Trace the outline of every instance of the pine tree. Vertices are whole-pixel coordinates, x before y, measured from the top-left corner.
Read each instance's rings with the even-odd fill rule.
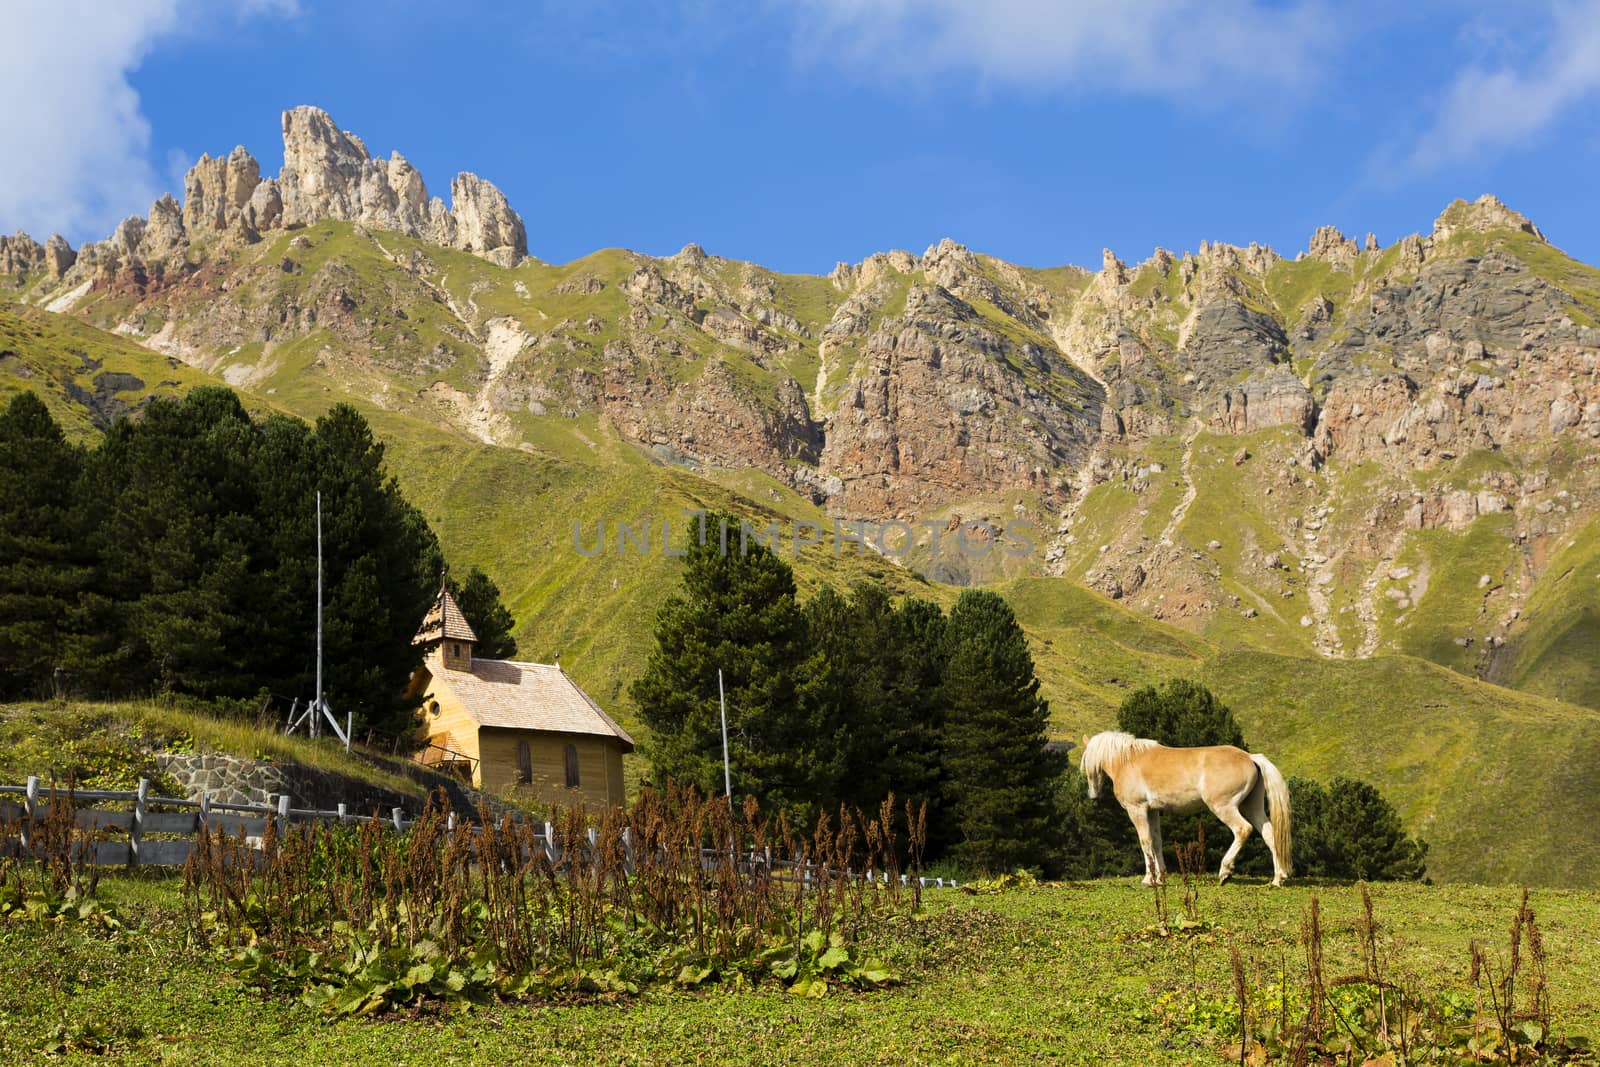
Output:
[[[116,601],[127,659],[123,685],[136,688],[151,685],[210,697],[240,695],[258,682],[243,671],[239,651],[250,647],[250,598],[269,562],[261,552],[251,453],[256,431],[235,395],[225,388],[204,386],[177,400],[158,399],[147,406],[140,422],[119,421],[93,456],[91,496],[97,515],[96,543],[104,589]]]
[[[1420,880],[1425,876],[1427,844],[1404,833],[1398,813],[1393,806],[1374,786],[1362,781],[1336,776],[1328,788],[1319,834],[1325,873],[1330,876],[1370,880]]]
[[[1118,711],[1118,729],[1174,747],[1226,745],[1244,748],[1243,734],[1231,711],[1200,683],[1174,677],[1158,690],[1148,686],[1132,693],[1123,702]]]
[[[1039,685],[1024,635],[1007,603],[993,592],[964,591],[950,614],[945,633],[944,712],[944,762],[949,802],[958,839],[951,850],[961,859],[990,872],[1020,866],[1046,866],[1054,863],[1062,818],[1056,804],[1057,779],[1065,763],[1064,756],[1047,749],[1048,704],[1038,695]]]
[[[512,635],[515,619],[501,601],[499,587],[480,569],[474,565],[460,581],[453,576],[447,577],[445,584],[477,637],[474,653],[476,657],[495,660],[512,660],[517,655],[517,643]]]
[[[336,712],[352,712],[357,720],[386,736],[405,736],[416,729],[411,710],[401,698],[407,681],[421,659],[411,642],[419,623],[436,596],[443,558],[436,537],[419,511],[403,498],[396,481],[384,470],[384,449],[356,408],[342,403],[317,420],[314,430],[317,459],[317,486],[322,490],[325,582],[325,689]],[[303,630],[309,648],[313,630]],[[311,515],[310,500],[301,514]]]
[[[1325,837],[1326,816],[1328,804],[1328,790],[1318,781],[1291,775],[1287,780],[1290,795],[1293,824],[1292,849],[1292,863],[1297,878],[1329,877],[1327,844]]]
[[[83,542],[80,514],[74,503],[82,461],[82,451],[68,444],[44,404],[32,393],[20,393],[0,413],[0,697],[41,696],[51,692],[55,670],[70,660],[81,621],[80,597],[93,583],[92,557]]]
[[[930,832],[935,839],[950,840],[949,812],[943,803],[943,743],[946,715],[943,692],[944,648],[947,619],[936,603],[915,597],[906,597],[895,612],[886,644],[894,654],[882,726],[887,743],[888,783],[899,799],[918,807],[927,802]]]
[[[714,512],[706,516],[706,536],[688,547],[681,593],[670,596],[657,615],[655,648],[630,692],[651,735],[648,749],[655,779],[689,783],[712,795],[723,791],[722,743],[718,702],[718,669],[722,669],[726,691],[730,760],[734,792],[754,795],[769,809],[783,808],[807,821],[818,811],[816,798],[830,776],[817,765],[832,743],[807,715],[820,702],[806,690],[809,680],[806,620],[797,602],[792,569],[761,543],[741,544],[738,518]]]

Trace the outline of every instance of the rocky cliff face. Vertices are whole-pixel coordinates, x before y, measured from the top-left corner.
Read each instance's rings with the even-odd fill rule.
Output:
[[[1105,389],[1041,342],[1007,336],[947,287],[912,282],[902,312],[865,331],[864,356],[850,369],[846,387],[827,423],[822,466],[842,483],[836,504],[852,514],[914,518],[981,486],[987,491],[1020,488],[1049,493],[1058,471],[1081,466],[1098,431]]]

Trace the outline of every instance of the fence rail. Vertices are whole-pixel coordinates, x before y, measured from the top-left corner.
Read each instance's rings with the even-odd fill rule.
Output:
[[[417,823],[396,806],[386,814],[355,814],[342,803],[334,810],[293,807],[290,794],[278,794],[276,806],[213,802],[206,793],[197,800],[150,796],[148,779],[141,779],[137,791],[66,790],[42,786],[38,776],[30,776],[26,785],[0,785],[0,831],[13,824],[17,827],[15,840],[24,856],[32,850],[34,831],[48,816],[52,803],[64,801],[73,805],[75,826],[90,833],[125,832],[127,838],[105,837],[81,843],[75,859],[99,866],[156,867],[183,865],[194,851],[201,830],[248,838],[262,838],[270,820],[281,826],[313,821],[348,823],[375,821],[402,834]],[[775,875],[782,872],[810,883],[820,875],[817,867],[802,856],[795,860],[774,859],[769,848],[762,854],[741,857],[739,867],[763,866]],[[586,842],[561,842],[551,822],[534,826],[534,847],[542,848],[551,864],[559,864],[568,847],[596,846],[598,831],[589,828]],[[954,878],[914,876],[923,888],[959,888]],[[833,872],[832,876],[886,881],[886,874],[869,870],[861,872]],[[633,874],[632,833],[626,826],[622,831],[626,869]],[[702,862],[709,868],[727,857],[713,849],[701,849]],[[128,812],[83,806],[84,802],[132,805]],[[454,832],[459,824],[455,812],[447,814],[446,830]],[[0,832],[0,855],[6,848],[5,834]],[[908,885],[913,876],[900,874],[899,881]],[[471,822],[467,829],[476,834],[481,827]],[[20,796],[21,802],[5,800],[5,796]]]

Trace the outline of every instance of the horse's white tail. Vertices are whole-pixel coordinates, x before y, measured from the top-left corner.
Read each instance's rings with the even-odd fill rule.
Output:
[[[1285,779],[1271,761],[1261,754],[1252,754],[1251,758],[1260,770],[1265,788],[1268,817],[1272,830],[1272,849],[1276,863],[1287,877],[1293,874],[1291,865],[1292,847],[1291,813],[1289,793]]]

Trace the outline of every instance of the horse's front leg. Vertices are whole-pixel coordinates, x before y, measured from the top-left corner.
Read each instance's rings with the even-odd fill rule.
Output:
[[[1159,873],[1158,858],[1152,850],[1152,815],[1144,805],[1128,804],[1125,809],[1138,835],[1145,862],[1146,872],[1142,883],[1147,886],[1157,884]]]

